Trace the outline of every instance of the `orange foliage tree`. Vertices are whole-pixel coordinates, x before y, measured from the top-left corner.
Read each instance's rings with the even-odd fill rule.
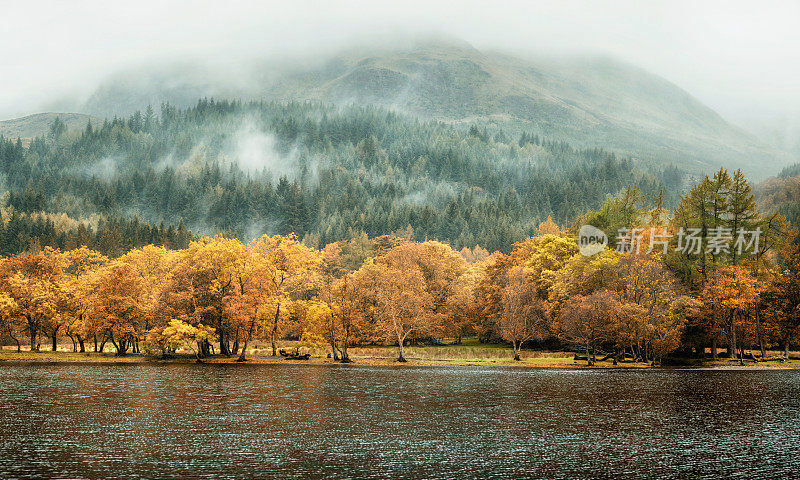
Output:
[[[179,252],[169,278],[164,284],[160,295],[163,302],[165,316],[184,321],[192,325],[207,325],[215,329],[221,353],[227,356],[235,354],[238,349],[237,322],[230,318],[226,309],[226,301],[236,287],[236,282],[243,268],[248,249],[238,240],[219,236],[212,239],[206,238],[191,243],[188,248]],[[202,355],[208,355],[210,345],[204,345],[201,350]],[[232,351],[231,336],[234,342]]]
[[[97,278],[97,283],[92,296],[92,316],[97,325],[97,330],[106,333],[115,348],[117,355],[125,355],[129,349],[136,344],[145,332],[144,327],[145,310],[141,307],[143,289],[142,281],[135,269],[126,263],[115,262],[104,268]]]
[[[266,328],[270,339],[273,356],[277,354],[277,342],[281,329],[282,309],[287,312],[293,301],[301,299],[308,300],[313,296],[313,291],[319,286],[322,258],[319,252],[304,245],[293,234],[286,236],[277,235],[270,237],[265,235],[253,243],[253,250],[262,263],[262,273],[269,284],[269,289],[273,293],[270,299],[271,321]]]
[[[743,354],[744,342],[748,336],[753,338],[755,325],[750,313],[757,300],[761,289],[755,280],[746,269],[740,266],[729,266],[720,268],[708,274],[708,278],[702,290],[699,298],[702,303],[702,312],[701,317],[711,331],[721,331],[727,334],[729,355],[732,359],[736,354],[738,346]]]
[[[29,335],[31,351],[39,349],[39,333],[45,333],[52,336],[54,352],[56,350],[57,336],[62,321],[57,306],[61,294],[60,289],[64,266],[64,259],[60,252],[48,248],[39,252],[24,252],[3,260],[0,266],[0,280],[3,289],[13,301],[14,310],[7,314],[18,319]]]
[[[430,334],[435,328],[432,314],[434,303],[432,295],[424,288],[425,277],[408,248],[390,252],[392,257],[382,256],[367,264],[354,274],[354,281],[357,290],[365,296],[362,304],[366,310],[361,313],[375,320],[376,333],[381,339],[398,342],[398,361],[405,362],[404,343],[411,332],[421,335]]]
[[[614,336],[615,324],[618,320],[621,309],[621,304],[614,295],[606,290],[602,290],[587,296],[578,295],[570,299],[560,313],[557,326],[559,334],[563,339],[584,351],[589,365],[594,364],[596,351],[605,343],[611,341]]]
[[[536,287],[528,281],[528,274],[523,267],[514,267],[508,271],[508,279],[504,288],[502,298],[502,309],[498,323],[500,334],[503,339],[512,343],[514,360],[519,361],[522,344],[535,338],[541,338],[548,333],[548,327],[549,317],[546,303],[538,297]]]

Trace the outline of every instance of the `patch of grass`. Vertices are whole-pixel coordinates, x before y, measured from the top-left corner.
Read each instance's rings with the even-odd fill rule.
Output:
[[[139,354],[130,354],[119,357],[112,353],[106,352],[102,353],[90,352],[81,353],[75,352],[42,350],[38,352],[34,351],[24,350],[17,352],[16,348],[2,347],[0,350],[0,361],[52,362],[139,362],[148,360],[146,356]]]
[[[586,361],[574,361],[574,354],[569,352],[522,350],[520,361],[514,361],[511,347],[497,344],[482,344],[472,337],[459,344],[449,344],[430,346],[410,346],[405,348],[406,365],[453,366],[501,366],[551,368],[587,368]],[[0,347],[0,362],[54,362],[77,363],[91,362],[120,363],[152,362],[163,363],[193,363],[197,359],[189,352],[182,352],[170,358],[151,357],[143,354],[129,354],[119,357],[108,351],[101,353],[90,352],[82,353],[72,352],[71,348],[63,348],[56,352],[45,350],[36,353],[24,349],[18,353],[15,347]],[[397,362],[398,350],[397,346],[363,346],[349,348],[350,357],[357,365],[404,365]],[[256,342],[248,349],[247,356],[250,363],[267,363],[284,362],[281,357],[272,357],[272,349],[268,343]],[[723,368],[738,367],[738,363],[723,357],[717,360],[683,359],[673,366]],[[800,368],[800,359],[794,358],[787,362],[765,362],[761,363],[745,362],[745,367],[766,368]],[[311,363],[316,364],[332,364],[333,360],[327,357],[329,349],[313,351],[309,362],[285,362],[295,364]],[[646,368],[651,366],[647,363],[621,363],[615,366],[611,360],[596,363],[593,368]],[[202,360],[206,363],[234,363],[237,356],[225,357],[218,354]],[[278,348],[291,349],[296,342],[280,341]]]

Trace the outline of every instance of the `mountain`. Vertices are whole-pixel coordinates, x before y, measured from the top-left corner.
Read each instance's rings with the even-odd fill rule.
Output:
[[[766,143],[788,153],[793,156],[795,162],[800,162],[800,106],[794,111],[782,112],[769,115],[750,114],[732,120],[754,134]]]
[[[465,125],[498,126],[513,132],[527,131],[550,139],[566,141],[577,146],[610,148],[650,164],[674,164],[696,173],[713,170],[721,166],[740,168],[756,179],[775,173],[793,160],[789,155],[734,126],[680,88],[662,78],[607,57],[519,57],[497,52],[483,52],[461,42],[433,41],[398,47],[354,48],[321,60],[290,63],[254,62],[232,71],[198,61],[120,72],[101,85],[81,107],[79,111],[106,116],[129,113],[146,105],[164,102],[187,107],[201,97],[224,97],[327,102],[341,104],[378,105],[424,118]]]
[[[14,119],[0,121],[0,135],[12,139],[21,138],[24,140],[29,140],[40,135],[44,135],[48,133],[53,122],[58,118],[63,122],[68,130],[83,129],[90,120],[96,124],[103,121],[89,115],[77,113],[40,113]]]

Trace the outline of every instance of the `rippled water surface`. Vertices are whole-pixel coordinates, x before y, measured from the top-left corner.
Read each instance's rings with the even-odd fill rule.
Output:
[[[792,478],[800,472],[800,371],[579,371],[484,368],[444,368],[272,365],[58,365],[0,366],[0,477],[131,478],[493,478]]]

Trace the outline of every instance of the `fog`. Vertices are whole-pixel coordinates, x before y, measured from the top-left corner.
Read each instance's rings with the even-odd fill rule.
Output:
[[[107,2],[14,2],[4,6],[3,38],[4,54],[0,63],[0,119],[10,118],[40,111],[56,99],[86,97],[106,76],[137,63],[198,58],[215,61],[223,71],[249,59],[289,58],[329,52],[355,43],[380,41],[439,33],[460,38],[481,49],[492,49],[520,53],[605,53],[659,74],[680,86],[737,124],[797,118],[800,107],[800,1],[726,2],[667,1],[661,2],[622,1],[454,2],[382,2],[360,1],[318,2],[178,2],[161,0],[111,5]]]

